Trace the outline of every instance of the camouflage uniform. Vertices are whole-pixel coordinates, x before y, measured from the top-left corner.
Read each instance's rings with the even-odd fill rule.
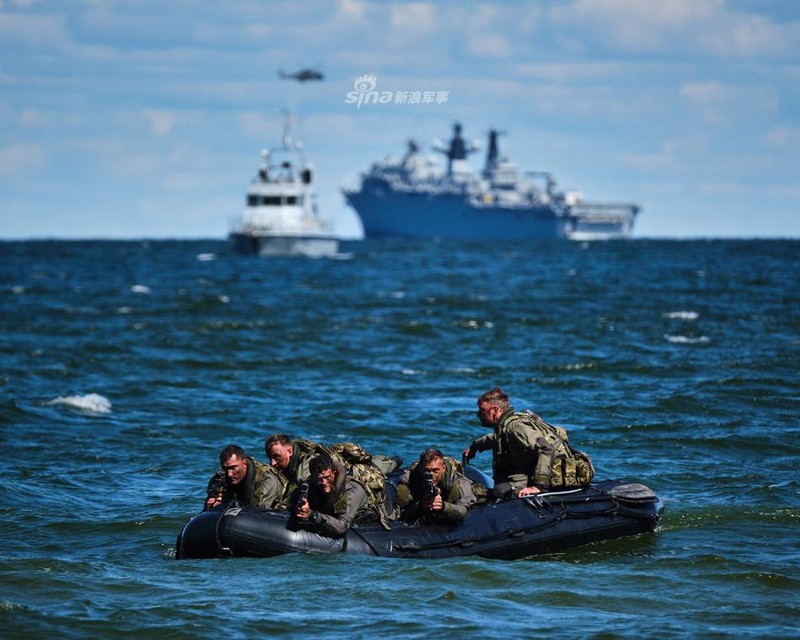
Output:
[[[384,499],[384,489],[387,475],[396,469],[399,465],[398,459],[382,456],[372,456],[357,444],[351,443],[337,443],[329,446],[303,439],[292,440],[293,451],[284,474],[291,485],[289,494],[293,492],[303,480],[308,480],[310,475],[309,466],[312,459],[318,455],[326,455],[336,463],[344,467],[348,476],[357,481],[366,488],[372,503],[381,503]]]
[[[464,521],[468,514],[468,510],[476,501],[470,480],[459,472],[457,463],[450,458],[445,457],[445,471],[438,485],[443,501],[443,510],[439,512],[426,512],[422,510],[420,503],[426,492],[424,470],[416,461],[403,474],[398,481],[397,488],[397,502],[401,509],[401,519],[411,522],[418,520],[428,523],[459,523]]]
[[[324,494],[312,483],[309,489],[308,502],[312,512],[312,518],[307,520],[295,519],[296,527],[314,531],[322,535],[334,538],[344,537],[353,523],[362,520],[372,519],[376,517],[374,509],[370,507],[367,491],[361,483],[348,476],[344,467],[334,462],[336,478],[331,494]]]
[[[287,485],[287,481],[281,472],[270,465],[256,461],[252,456],[247,456],[247,470],[244,480],[238,485],[232,485],[227,482],[224,471],[220,470],[210,480],[208,486],[208,496],[217,495],[221,489],[223,503],[228,502],[235,499],[241,503],[268,509],[276,508],[283,505],[284,496]]]
[[[470,448],[473,452],[493,449],[493,476],[496,484],[509,483],[517,490],[530,486],[536,486],[544,491],[550,489],[550,460],[553,456],[571,455],[566,441],[549,440],[543,435],[554,432],[555,428],[545,422],[537,415],[528,411],[517,414],[512,407],[508,407],[503,413],[493,432],[478,438],[471,443]]]
[[[324,450],[323,446],[310,441],[300,440],[292,440],[293,452],[291,456],[287,467],[283,472],[289,482],[297,486],[302,480],[308,480],[310,474],[309,467],[310,460],[316,455]]]

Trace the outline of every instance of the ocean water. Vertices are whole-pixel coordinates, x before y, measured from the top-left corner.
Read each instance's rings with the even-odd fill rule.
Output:
[[[403,637],[488,638],[797,638],[800,626],[800,241],[649,241],[527,244],[372,241],[350,244],[338,259],[259,259],[233,255],[222,241],[0,242],[0,441],[5,458],[0,468],[0,636],[11,638]],[[599,479],[622,478],[645,483],[662,496],[666,509],[658,532],[518,561],[386,559],[295,554],[273,559],[174,560],[174,540],[186,520],[199,509],[220,448],[236,442],[263,460],[263,438],[276,430],[324,441],[356,440],[374,453],[397,454],[409,461],[431,444],[454,456],[482,430],[475,416],[475,397],[495,384],[505,387],[517,409],[530,408],[569,429],[572,442],[592,455]],[[475,463],[488,471],[491,454],[483,453]]]

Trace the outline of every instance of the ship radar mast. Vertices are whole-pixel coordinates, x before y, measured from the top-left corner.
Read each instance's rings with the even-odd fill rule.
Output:
[[[489,178],[493,172],[497,169],[499,161],[499,156],[498,137],[501,135],[505,135],[506,131],[498,131],[495,129],[490,129],[489,134],[489,140],[486,159],[486,162],[483,174],[485,178]]]
[[[462,125],[456,121],[453,126],[453,136],[450,141],[449,147],[445,148],[439,143],[434,146],[435,149],[445,154],[448,159],[448,176],[453,173],[454,169],[458,172],[463,172],[468,170],[465,165],[465,162],[468,154],[479,150],[479,145],[465,141],[461,135],[462,129]]]

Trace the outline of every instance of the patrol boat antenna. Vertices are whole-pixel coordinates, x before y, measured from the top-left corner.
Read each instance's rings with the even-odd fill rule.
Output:
[[[284,109],[280,111],[283,117],[283,131],[282,142],[284,151],[288,151],[291,150],[291,127],[293,123],[293,116],[288,110]]]

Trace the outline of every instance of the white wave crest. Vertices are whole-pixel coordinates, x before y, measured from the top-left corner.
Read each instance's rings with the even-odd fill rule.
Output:
[[[151,293],[151,289],[144,285],[137,284],[130,287],[130,291],[134,293],[147,294]]]
[[[670,319],[677,319],[691,321],[696,320],[700,315],[696,312],[692,311],[675,311],[671,312],[665,313],[664,312],[663,317]]]
[[[211,261],[215,260],[217,256],[216,255],[215,253],[200,253],[195,257],[199,261]]]
[[[58,397],[48,402],[47,405],[57,405],[62,404],[88,413],[101,414],[106,414],[111,413],[112,404],[106,397],[95,393],[91,393],[84,396],[74,395],[75,396]]]
[[[703,344],[709,342],[709,338],[705,336],[693,337],[686,336],[680,335],[665,335],[665,339],[670,343],[683,344]]]

